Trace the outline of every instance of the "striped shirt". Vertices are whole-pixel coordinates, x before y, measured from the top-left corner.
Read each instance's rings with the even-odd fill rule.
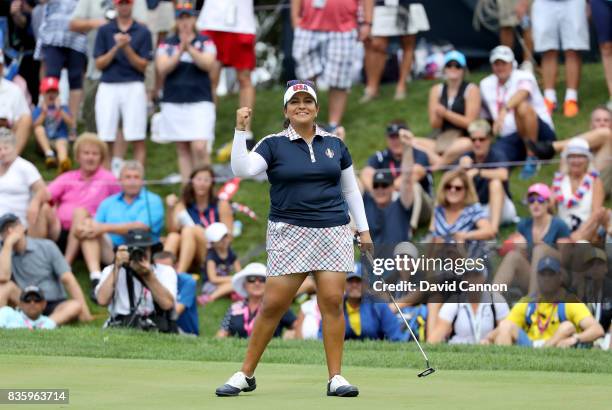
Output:
[[[458,218],[453,224],[449,224],[446,219],[445,210],[443,206],[437,205],[434,211],[434,236],[443,238],[447,240],[452,238],[453,235],[458,232],[467,232],[476,229],[476,224],[479,220],[487,218],[487,213],[481,205],[480,203],[475,203],[464,208]]]
[[[50,0],[44,7],[43,20],[39,32],[39,40],[42,45],[60,47],[66,47],[85,54],[87,50],[87,35],[69,30],[69,25],[70,17],[75,9],[77,4],[78,0]]]

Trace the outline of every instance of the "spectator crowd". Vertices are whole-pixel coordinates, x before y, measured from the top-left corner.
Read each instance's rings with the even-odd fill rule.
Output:
[[[206,0],[200,10],[190,1],[98,0],[15,0],[2,2],[0,48],[0,287],[0,327],[50,329],[75,321],[92,321],[87,298],[110,311],[106,325],[199,335],[198,308],[226,297],[233,300],[216,332],[217,337],[249,337],[263,299],[267,267],[257,262],[243,266],[231,243],[237,234],[236,206],[217,188],[211,153],[215,138],[217,88],[223,67],[236,69],[240,107],[254,107],[256,92],[251,76],[255,66],[256,19],[253,1]],[[467,256],[499,254],[500,263],[493,271],[466,273],[468,282],[512,285],[528,297],[511,306],[500,293],[483,292],[469,298],[414,293],[397,295],[400,311],[364,292],[365,268],[358,264],[347,276],[344,310],[347,339],[382,339],[408,342],[412,336],[398,315],[405,315],[418,339],[434,343],[518,344],[528,346],[591,346],[610,331],[612,312],[608,305],[570,302],[569,288],[583,300],[588,299],[584,277],[603,286],[609,279],[612,212],[604,206],[612,190],[612,1],[584,0],[499,1],[500,45],[489,52],[490,73],[477,84],[468,80],[468,60],[458,49],[444,54],[442,82],[431,86],[426,110],[432,133],[416,137],[404,119],[391,119],[379,129],[385,140],[360,172],[359,182],[374,245],[394,245],[394,254],[418,258],[413,241],[460,245]],[[431,28],[424,6],[414,1],[350,0],[292,0],[290,17],[294,32],[292,53],[298,78],[313,80],[329,89],[326,130],[350,141],[350,131],[342,126],[360,41],[364,46],[365,89],[359,104],[376,104],[390,40],[399,37],[402,55],[394,97],[398,105],[412,97],[407,88],[418,34]],[[162,198],[145,186],[147,129],[157,142],[174,143],[182,183],[181,194]],[[594,23],[610,99],[595,107],[582,106],[578,96],[581,73],[581,51],[589,49],[589,9]],[[314,283],[308,279],[296,295],[297,315],[288,309],[274,335],[286,338],[317,339],[322,336]],[[567,119],[590,107],[591,128],[569,139],[558,139],[552,115],[559,108]],[[520,218],[510,186],[512,168],[521,167],[519,178],[532,181],[524,197],[530,214]],[[566,89],[563,104],[558,103],[555,89],[560,51],[564,54]],[[25,158],[42,154],[46,168],[57,170],[56,178],[47,184],[34,164]],[[559,167],[552,180],[536,180],[542,163],[559,156]],[[89,271],[90,286],[82,289],[71,268],[80,257]],[[514,32],[519,25],[527,41],[521,65],[513,53]],[[536,78],[533,52],[541,57],[542,90]],[[515,231],[498,246],[497,239],[515,225]],[[425,272],[388,272],[399,278]],[[130,145],[133,159],[125,159]]]

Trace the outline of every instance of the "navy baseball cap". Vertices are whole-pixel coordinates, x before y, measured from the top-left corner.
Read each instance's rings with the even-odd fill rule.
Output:
[[[395,122],[388,124],[386,130],[387,136],[396,135],[398,135],[400,130],[403,129],[408,129],[408,127],[405,123],[401,122]]]
[[[353,278],[357,278],[362,279],[362,266],[359,262],[355,264],[355,266],[354,271],[348,273],[346,279],[348,280]]]
[[[560,273],[561,269],[560,261],[558,259],[551,257],[543,257],[538,263],[537,267],[537,271],[540,272],[547,270],[548,270],[552,271],[556,273]]]
[[[19,219],[15,214],[11,213],[5,213],[4,215],[0,216],[0,232],[2,232],[7,224],[19,221]]]
[[[190,1],[187,1],[183,2],[178,2],[175,7],[175,15],[177,18],[184,14],[186,14],[192,16],[196,16],[197,12],[194,7],[193,3],[189,2]]]
[[[34,295],[38,296],[41,300],[45,300],[44,292],[38,286],[34,285],[28,285],[22,292],[20,298],[21,302],[26,300],[28,296],[33,295]]]
[[[393,175],[389,171],[381,170],[377,170],[374,175],[373,178],[373,184],[379,184],[392,185],[394,181]]]

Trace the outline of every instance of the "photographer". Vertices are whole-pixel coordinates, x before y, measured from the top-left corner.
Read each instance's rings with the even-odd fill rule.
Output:
[[[99,304],[103,306],[108,306],[110,317],[104,327],[133,327],[145,330],[151,330],[156,329],[162,332],[176,332],[176,320],[174,310],[177,293],[177,276],[172,267],[164,265],[151,263],[152,247],[156,244],[150,233],[142,230],[134,230],[127,233],[125,244],[119,245],[116,251],[114,264],[106,267],[102,272],[101,280],[95,290],[95,294]]]

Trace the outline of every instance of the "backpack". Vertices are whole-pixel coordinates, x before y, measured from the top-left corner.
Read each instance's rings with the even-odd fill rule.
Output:
[[[529,302],[525,315],[525,322],[528,327],[531,327],[532,323],[533,323],[531,317],[536,310],[537,303],[533,301]],[[557,315],[560,323],[561,323],[567,320],[566,309],[564,301],[557,304]]]

